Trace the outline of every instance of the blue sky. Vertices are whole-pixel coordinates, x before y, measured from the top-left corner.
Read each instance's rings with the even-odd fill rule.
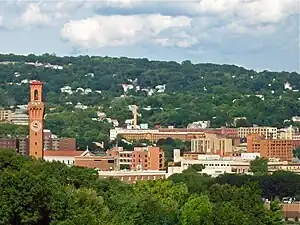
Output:
[[[265,69],[279,71],[299,71],[299,51],[300,46],[299,35],[299,0],[205,0],[185,1],[153,0],[149,1],[141,0],[64,0],[58,1],[48,0],[32,1],[20,0],[1,0],[0,5],[0,52],[24,54],[33,53],[39,54],[47,52],[59,55],[76,55],[80,54],[137,57],[164,60],[171,60],[182,61],[187,59],[193,62],[208,62],[226,64],[234,64],[257,70]]]

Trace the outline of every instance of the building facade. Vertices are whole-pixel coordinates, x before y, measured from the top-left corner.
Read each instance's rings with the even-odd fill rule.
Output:
[[[154,180],[165,179],[167,174],[166,173],[165,171],[152,171],[146,170],[148,171],[100,171],[98,172],[100,180],[101,179],[114,178],[124,182],[133,184],[134,183],[139,182],[137,181]]]
[[[268,159],[273,158],[277,158],[283,161],[291,161],[293,156],[293,149],[292,140],[276,139],[266,139],[260,135],[256,134],[249,134],[247,138],[247,152],[250,153],[259,153],[261,157],[268,158]]]
[[[49,150],[45,150],[44,153],[44,160],[47,161],[51,162],[56,161],[69,165],[71,165],[70,166],[75,164],[75,157],[78,156],[84,155],[87,152],[83,151],[61,151]]]
[[[277,128],[275,127],[263,127],[255,126],[253,127],[242,127],[238,128],[238,134],[240,138],[247,138],[249,134],[258,134],[263,136],[264,138],[269,139],[277,139]]]
[[[194,139],[191,140],[191,151],[206,154],[216,154],[224,156],[227,155],[231,155],[233,150],[233,140],[229,138],[221,137],[217,136],[216,134],[212,134],[206,133],[204,138]]]
[[[77,149],[76,144],[76,139],[74,138],[60,138],[53,134],[52,133],[50,130],[44,130],[44,150],[52,150],[69,151],[73,151]]]
[[[98,170],[99,171],[111,171],[116,169],[117,163],[115,158],[111,157],[104,156],[86,155],[82,155],[80,156],[76,156],[75,159],[74,165],[78,166],[85,167]],[[61,151],[64,152],[69,152],[67,151]]]
[[[147,146],[149,147],[135,147],[133,151],[126,151],[121,147],[116,147],[111,149],[106,152],[108,157],[112,157],[116,159],[117,161],[117,169],[121,169],[144,170],[161,170],[165,168],[165,157],[164,152],[161,148],[157,147]]]
[[[12,149],[17,150],[18,146],[17,145],[17,139],[13,138],[0,138],[0,148],[3,149]]]
[[[1,109],[0,112],[0,122],[11,122],[11,119],[12,111],[10,110]]]
[[[144,130],[124,129],[117,128],[115,129],[111,129],[110,132],[110,137],[111,141],[116,139],[118,135],[124,138],[129,141],[138,140],[148,140],[152,142],[156,142],[161,139],[168,139],[166,138],[178,139],[184,141],[189,141],[192,139],[199,138],[204,136],[204,132],[194,129],[162,129]]]

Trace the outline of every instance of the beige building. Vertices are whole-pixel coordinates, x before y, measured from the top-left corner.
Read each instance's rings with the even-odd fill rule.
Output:
[[[277,128],[275,127],[263,127],[255,126],[253,127],[242,127],[238,128],[238,134],[240,138],[248,138],[246,137],[250,134],[257,134],[262,135],[267,139],[277,139]]]
[[[206,133],[204,138],[192,139],[191,142],[191,151],[194,152],[206,154],[216,154],[224,156],[225,155],[230,155],[232,154],[233,146],[233,140],[229,138],[221,137],[215,134],[212,134]]]
[[[29,116],[27,114],[23,113],[15,112],[16,113],[12,113],[11,116],[11,121],[13,124],[20,125],[28,125],[29,123]]]
[[[11,110],[7,110],[1,109],[0,112],[0,122],[10,122],[11,120],[12,111]]]

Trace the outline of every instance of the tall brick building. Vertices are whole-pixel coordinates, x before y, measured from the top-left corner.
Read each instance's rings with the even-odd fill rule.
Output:
[[[266,158],[279,158],[280,160],[287,161],[291,161],[293,156],[293,147],[292,140],[274,139],[266,139],[260,135],[258,134],[251,134],[247,136],[247,152],[252,153],[260,153],[260,156]]]
[[[117,160],[117,164],[120,169],[126,165],[131,169],[134,170],[160,170],[164,169],[165,157],[164,152],[161,148],[148,146],[149,147],[135,147],[133,151],[124,151],[123,148],[118,147],[107,151],[107,156],[112,157],[113,157]]]

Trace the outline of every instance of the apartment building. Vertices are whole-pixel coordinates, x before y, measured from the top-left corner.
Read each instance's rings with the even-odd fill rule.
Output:
[[[11,116],[11,121],[13,124],[20,125],[28,125],[29,123],[29,117],[26,113],[16,112],[14,113],[12,113]]]
[[[277,128],[275,127],[264,127],[255,126],[251,127],[242,127],[238,128],[238,134],[240,138],[247,138],[249,134],[257,134],[261,135],[267,139],[277,139]]]
[[[1,109],[0,112],[0,122],[11,122],[11,118],[12,112],[11,110],[7,110]]]
[[[27,137],[19,137],[17,140],[17,148],[20,155],[27,156],[29,152],[29,142]]]
[[[16,150],[17,148],[17,139],[13,138],[0,138],[0,148],[3,149],[12,149]]]
[[[224,156],[225,155],[230,155],[232,154],[233,146],[233,140],[230,138],[221,137],[216,135],[217,134],[212,134],[206,133],[204,138],[192,139],[191,142],[191,151],[194,152],[206,154],[216,154]]]
[[[53,134],[52,133],[50,130],[45,129],[44,132],[44,149],[47,150],[54,150],[67,151],[71,151],[76,150],[76,139],[74,138],[60,138]]]
[[[257,134],[251,134],[247,136],[247,152],[250,153],[259,153],[261,157],[270,158],[277,158],[283,161],[291,161],[293,156],[293,149],[292,140],[280,139],[266,139],[262,136]]]
[[[107,156],[112,157],[116,159],[117,159],[117,169],[130,169],[132,162],[132,155],[133,151],[126,151],[122,148],[124,147],[115,147],[107,151]]]
[[[158,147],[155,147],[149,146],[147,147],[135,147],[133,151],[126,151],[121,147],[115,147],[107,151],[107,156],[116,158],[117,160],[117,167],[118,169],[122,169],[143,170],[160,170],[164,169],[165,158],[164,151]]]
[[[165,162],[165,158],[164,151],[158,147],[136,147],[132,153],[132,160],[131,169],[136,170],[161,170],[165,168],[164,164]]]

